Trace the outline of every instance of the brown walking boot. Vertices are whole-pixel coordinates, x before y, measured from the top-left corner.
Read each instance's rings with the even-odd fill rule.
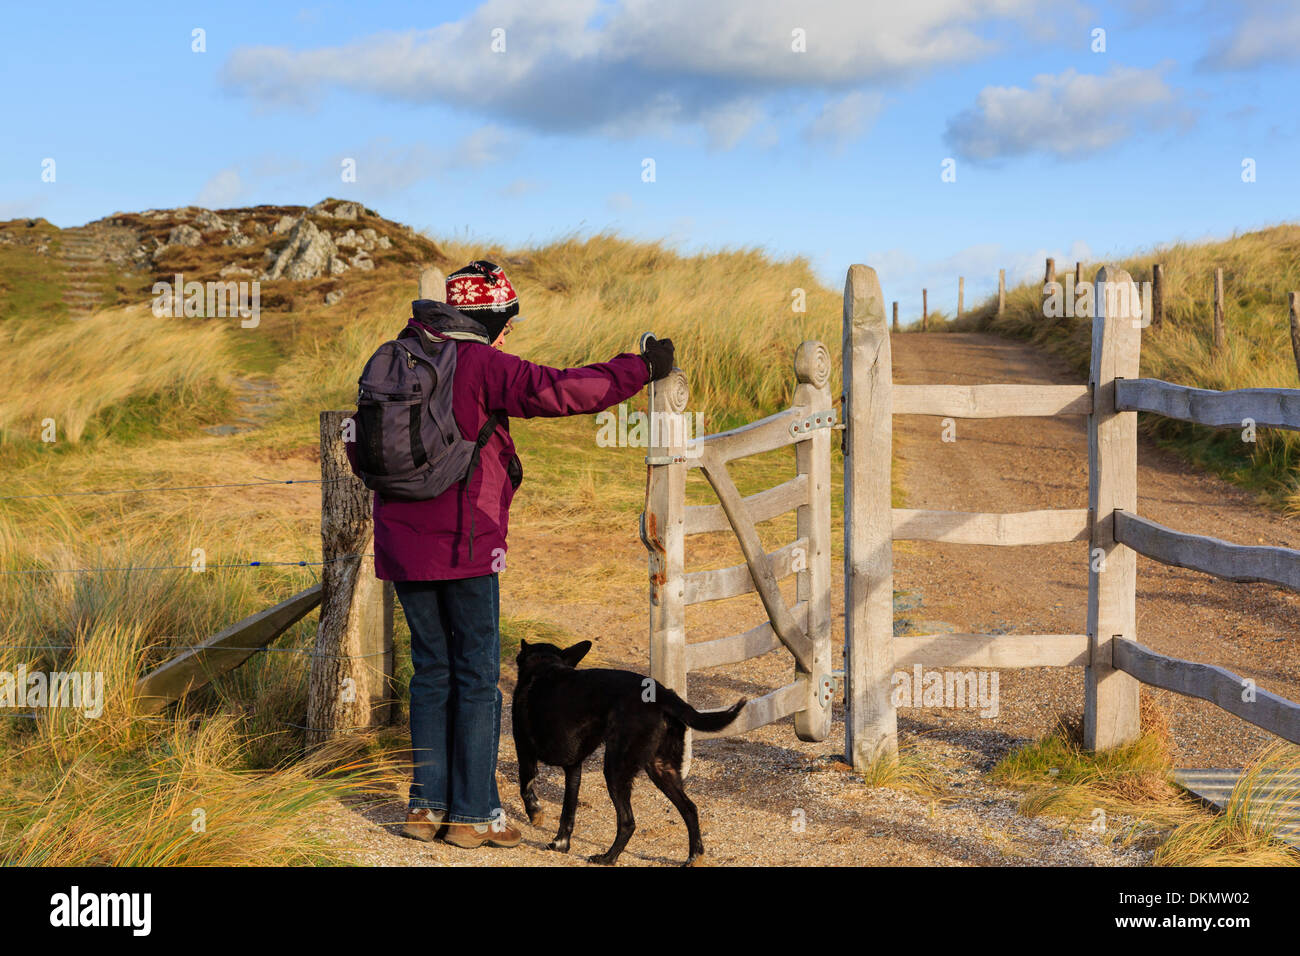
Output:
[[[402,832],[405,836],[428,842],[434,841],[445,822],[446,812],[427,808],[420,808],[415,810],[408,810],[407,820]]]
[[[510,848],[518,846],[522,841],[522,833],[502,819],[491,823],[483,824],[449,823],[445,842],[464,849],[475,849],[484,845],[500,848]]]

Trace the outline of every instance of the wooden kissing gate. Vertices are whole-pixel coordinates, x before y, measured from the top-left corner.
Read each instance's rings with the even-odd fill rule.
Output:
[[[921,666],[970,668],[1083,667],[1085,674],[1084,735],[1087,748],[1104,751],[1130,743],[1139,736],[1139,683],[1210,701],[1247,721],[1291,742],[1300,743],[1300,707],[1224,669],[1156,653],[1136,640],[1136,554],[1234,581],[1258,581],[1300,591],[1300,551],[1270,546],[1243,546],[1163,527],[1137,515],[1137,411],[1145,411],[1213,427],[1262,426],[1300,430],[1300,389],[1259,388],[1219,392],[1138,378],[1142,321],[1139,291],[1127,273],[1106,267],[1097,272],[1089,381],[1079,385],[893,385],[890,339],[879,281],[873,269],[854,264],[847,275],[843,311],[844,507],[844,670],[830,669],[830,436],[836,415],[829,395],[829,355],[820,343],[804,342],[794,361],[799,383],[792,408],[732,431],[687,440],[683,416],[690,392],[680,369],[654,388],[650,397],[652,437],[641,536],[650,554],[650,674],[685,697],[688,671],[740,662],[785,646],[796,660],[792,683],[750,701],[725,735],[739,734],[792,715],[799,738],[816,742],[829,736],[834,678],[843,677],[846,755],[859,770],[898,752],[893,680],[897,669]],[[1086,416],[1089,447],[1089,507],[1017,513],[972,513],[891,507],[892,418],[896,413],[959,418]],[[893,543],[896,539],[1006,547],[1085,541],[1089,584],[1086,627],[1076,634],[963,634],[893,635]],[[757,591],[769,619],[742,634],[696,643],[686,642],[684,607]],[[795,443],[798,475],[782,484],[742,499],[727,471],[727,462]],[[736,534],[746,563],[730,568],[684,573],[685,536],[731,529]],[[754,524],[797,509],[797,540],[766,554]],[[717,494],[719,505],[686,507],[685,474],[698,466]],[[798,573],[798,604],[787,607],[777,582]]]

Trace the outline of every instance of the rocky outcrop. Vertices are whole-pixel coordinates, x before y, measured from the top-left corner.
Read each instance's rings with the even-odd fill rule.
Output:
[[[275,255],[274,262],[260,278],[265,281],[280,279],[300,280],[317,278],[328,272],[334,274],[331,261],[337,258],[337,248],[328,233],[321,231],[309,218],[303,217],[297,221],[289,232],[288,241],[276,254],[268,250],[268,255]]]
[[[202,244],[203,240],[199,230],[187,224],[180,224],[173,227],[168,234],[166,245],[176,245],[190,247],[196,247]]]

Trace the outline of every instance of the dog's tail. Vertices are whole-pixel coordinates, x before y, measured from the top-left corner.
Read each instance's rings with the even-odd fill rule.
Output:
[[[722,730],[732,724],[747,701],[743,698],[727,709],[722,711],[700,712],[694,708],[673,691],[663,688],[661,692],[661,705],[665,712],[681,721],[689,727],[696,730],[713,732]]]

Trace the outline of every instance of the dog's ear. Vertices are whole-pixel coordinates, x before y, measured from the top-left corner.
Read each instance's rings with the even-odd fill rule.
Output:
[[[526,640],[521,638],[519,646],[521,651],[526,650],[529,646]]]
[[[571,666],[576,666],[586,655],[592,647],[592,641],[584,640],[568,647],[563,650],[561,654],[564,661]]]

